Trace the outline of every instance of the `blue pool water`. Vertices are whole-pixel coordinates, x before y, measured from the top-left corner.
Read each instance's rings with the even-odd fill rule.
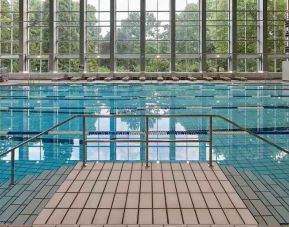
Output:
[[[272,85],[216,84],[151,84],[145,85],[139,84],[89,85],[79,84],[65,85],[25,86],[0,86],[0,151],[2,152],[28,138],[43,131],[75,114],[128,114],[132,115],[143,114],[219,114],[289,150],[289,85],[276,84]],[[289,171],[272,171],[288,168],[288,155],[252,136],[238,133],[237,128],[219,119],[214,119],[213,124],[214,130],[224,132],[213,134],[213,158],[222,165],[233,165],[237,168],[289,179]],[[16,150],[16,173],[18,178],[33,173],[38,173],[46,169],[53,169],[65,164],[73,164],[82,159],[82,119],[76,119],[60,127],[54,134],[42,136],[40,140],[35,141]],[[149,130],[156,132],[149,138],[170,139],[208,139],[208,118],[177,118],[152,118],[149,122]],[[142,135],[127,134],[131,131],[144,131],[144,119],[139,117],[132,118],[88,118],[87,123],[88,139],[108,139],[119,138],[142,139]],[[208,161],[208,143],[196,143],[180,142],[178,143],[151,143],[149,151],[150,160],[157,161]],[[143,161],[145,157],[145,146],[141,143],[104,143],[100,144],[90,142],[87,149],[87,159],[103,161]],[[1,159],[1,181],[5,183],[9,178],[10,155]]]

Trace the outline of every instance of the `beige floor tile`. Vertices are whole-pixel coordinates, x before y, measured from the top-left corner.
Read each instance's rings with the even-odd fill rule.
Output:
[[[49,201],[46,206],[46,208],[56,208],[64,195],[64,193],[57,193],[53,195],[53,196]]]
[[[244,203],[238,195],[237,193],[228,193],[228,195],[232,202],[235,208],[246,208],[245,204]]]
[[[144,193],[151,193],[152,191],[152,181],[141,181],[141,192]]]
[[[198,222],[196,214],[194,209],[183,209],[181,210],[182,212],[183,217],[184,221],[184,224],[190,224],[194,225],[199,223]]]
[[[171,171],[167,170],[169,171],[164,171],[162,172],[163,176],[163,180],[166,181],[173,181],[174,180],[172,171]]]
[[[221,207],[215,195],[213,194],[215,193],[204,193],[203,195],[209,209],[220,208],[221,208]]]
[[[125,208],[126,198],[127,195],[125,194],[116,194],[114,198],[113,204],[112,208],[114,209],[119,208],[119,209],[123,209]]]
[[[177,192],[182,193],[186,193],[184,192],[188,193],[189,192],[188,189],[187,185],[185,181],[177,181],[175,182],[176,184]]]
[[[113,197],[114,199],[114,194],[110,193],[103,193],[102,197],[99,204],[99,208],[102,209],[106,208],[110,208],[112,207]]]
[[[213,219],[214,224],[219,225],[224,225],[229,224],[229,223],[222,209],[210,209],[210,212]]]
[[[61,224],[69,225],[76,224],[80,215],[82,211],[82,209],[69,209],[64,218]]]
[[[208,209],[197,209],[195,210],[199,221],[199,224],[214,224]]]
[[[123,224],[134,225],[132,224],[137,224],[138,213],[138,209],[125,209],[123,221]]]
[[[53,212],[55,210],[51,209],[43,209],[38,216],[34,222],[35,226],[36,225],[40,224],[38,225],[46,224],[47,221]]]
[[[94,186],[92,192],[97,192],[102,193],[103,192],[106,185],[106,181],[97,181]]]
[[[207,205],[206,204],[203,196],[202,193],[191,193],[192,203],[193,201],[194,208],[207,208]]]
[[[152,170],[152,180],[155,181],[162,181],[163,180],[162,173],[162,172],[158,170],[154,170],[153,172]]]
[[[181,209],[182,208],[193,208],[193,204],[189,193],[179,193],[178,195]]]
[[[100,172],[99,170],[92,170],[91,172],[90,170],[89,176],[88,174],[87,180],[93,181],[97,180],[98,176]]]
[[[85,181],[80,190],[80,192],[91,192],[94,186],[95,182],[93,181]]]
[[[228,220],[229,220],[229,224],[237,225],[241,225],[245,223],[242,220],[242,219],[236,209],[224,209],[224,211]]]
[[[127,193],[129,184],[129,181],[119,181],[118,184],[117,189],[117,193]]]
[[[121,224],[123,219],[124,209],[112,209],[109,216],[108,224]]]
[[[176,192],[176,189],[174,181],[164,181],[164,185],[165,191],[166,193],[175,192]]]
[[[110,209],[97,209],[95,215],[94,219],[93,220],[93,224],[107,224],[110,211]]]
[[[77,195],[74,201],[71,206],[71,208],[84,208],[85,205],[88,198],[90,194],[91,193],[81,193],[77,194]]]
[[[177,171],[173,171],[174,180],[177,181],[184,181],[185,179],[183,173],[183,171],[179,170],[175,170]]]
[[[206,193],[210,193],[210,192],[212,193],[213,191],[208,181],[198,181],[199,186],[201,190],[201,192]]]
[[[106,193],[111,192],[109,193],[114,193],[116,192],[117,184],[118,186],[118,181],[108,181],[105,187],[104,192]]]
[[[139,216],[138,223],[144,225],[148,225],[152,224],[152,209],[139,209]]]
[[[79,192],[84,182],[85,181],[74,181],[71,185],[68,190],[68,192],[75,192],[75,193]]]
[[[187,185],[189,190],[189,192],[196,193],[201,192],[201,190],[199,186],[197,181],[187,181]]]
[[[126,205],[126,208],[138,208],[139,206],[139,194],[135,193],[128,193]]]
[[[163,181],[152,181],[153,187],[153,193],[164,193],[164,185]]]
[[[167,213],[166,209],[153,209],[153,223],[156,224],[168,224]]]
[[[122,171],[120,176],[119,180],[123,181],[124,180],[130,180],[131,172],[132,171]]]
[[[141,181],[142,180],[143,181],[148,181],[152,180],[152,175],[151,170],[146,170],[142,171]]]
[[[68,193],[64,195],[58,205],[57,208],[70,208],[71,204],[73,203],[75,198],[76,198],[77,194],[78,193]]]
[[[94,216],[95,216],[96,210],[94,209],[86,209],[82,210],[82,212],[78,220],[77,224],[92,224]]]
[[[85,206],[85,208],[95,209],[98,208],[98,205],[101,198],[101,194],[99,193],[94,193],[90,194],[90,195]]]
[[[121,171],[119,170],[115,170],[111,171],[111,172],[108,180],[111,181],[118,181],[119,180]]]
[[[152,194],[150,193],[141,193],[140,196],[140,202],[139,207],[142,208],[148,208],[152,209]]]
[[[196,179],[192,171],[186,171],[188,170],[184,171],[183,172],[184,176],[187,181],[191,181],[191,180],[195,181]]]
[[[217,193],[215,194],[222,208],[234,208],[234,206],[230,199],[226,193]]]
[[[67,212],[67,209],[55,209],[48,220],[46,224],[57,224],[61,223]]]
[[[182,216],[181,211],[180,209],[168,209],[167,212],[168,212],[168,216],[169,224],[172,225],[179,224],[183,224]]]
[[[140,191],[140,181],[130,181],[129,186],[129,191],[127,192],[132,193],[139,193]]]
[[[154,209],[161,208],[165,209],[166,207],[165,199],[165,195],[162,193],[154,193],[153,196],[153,207]]]
[[[257,223],[255,219],[249,211],[248,209],[238,209],[238,211],[241,217],[246,225],[256,225]]]
[[[167,208],[171,209],[175,208],[179,208],[179,203],[178,198],[176,193],[166,193],[165,196],[166,198]]]

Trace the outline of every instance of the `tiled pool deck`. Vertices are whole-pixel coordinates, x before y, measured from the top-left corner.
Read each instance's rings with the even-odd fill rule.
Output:
[[[153,163],[148,169],[141,163],[89,163],[87,167],[81,168],[80,162],[72,171],[36,219],[33,225],[122,225],[192,225],[256,225],[256,221],[217,164],[215,162],[213,170],[205,163]]]

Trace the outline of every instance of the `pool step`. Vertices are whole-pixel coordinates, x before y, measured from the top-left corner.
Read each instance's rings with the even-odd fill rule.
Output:
[[[28,175],[17,181],[15,185],[10,186],[10,181],[5,182],[2,186],[0,190],[0,224],[10,224],[19,225],[23,224],[27,225],[31,225],[37,216],[45,206],[54,193],[59,187],[71,171],[73,167],[62,167],[57,170],[46,170],[39,174]]]
[[[289,181],[285,178],[281,179],[277,179],[273,176],[257,173],[252,171],[239,169],[229,165],[220,167],[232,185],[253,215],[257,221],[259,225],[279,225],[277,224],[285,225],[289,223],[289,194],[288,190],[289,186]],[[262,166],[262,162],[259,162],[259,168],[261,164]],[[288,167],[287,169],[283,171],[288,171]],[[272,169],[272,174],[274,171]]]

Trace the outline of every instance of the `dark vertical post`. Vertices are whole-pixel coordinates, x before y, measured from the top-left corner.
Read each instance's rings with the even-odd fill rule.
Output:
[[[145,138],[146,142],[146,165],[144,166],[149,167],[149,117],[147,116],[145,116],[145,132],[146,140]]]
[[[146,7],[146,0],[141,0],[140,3],[141,4],[140,7],[140,72],[143,73],[145,72],[145,58],[146,38],[146,11],[145,13]]]
[[[230,71],[232,71],[234,74],[237,70],[237,63],[238,65],[237,58],[237,0],[230,0],[230,10],[229,8],[230,16],[230,59],[229,63]]]
[[[57,40],[56,35],[56,20],[57,22],[56,15],[56,6],[57,2],[54,0],[49,0],[49,38],[48,36],[49,42],[49,71],[51,72],[55,72],[57,71],[56,56],[57,47],[56,40]]]
[[[200,0],[200,24],[201,29],[200,32],[200,41],[201,61],[201,70],[202,72],[206,72],[207,71],[206,60],[207,62],[206,49],[206,39],[207,35],[206,26],[206,0]]]
[[[86,154],[87,156],[86,145],[87,144],[86,137],[86,118],[84,115],[82,118],[83,131],[82,132],[82,150],[83,154],[82,155],[83,163],[83,167],[87,166],[86,165],[86,161],[87,159]]]
[[[27,17],[27,2],[26,0],[23,0],[19,1],[19,71],[22,72],[28,72],[27,61],[28,46],[27,37],[27,33],[28,33],[27,29],[28,29],[27,25],[28,21]]]
[[[86,54],[86,18],[85,16],[86,14],[87,0],[81,0],[80,3],[80,52],[79,56],[80,60],[80,71],[81,73],[86,72],[86,60],[85,62]]]
[[[115,0],[110,0],[110,67],[111,73],[114,73],[115,71]]]
[[[212,153],[213,137],[212,133],[213,129],[213,118],[211,115],[209,118],[209,167],[213,167],[212,160]]]
[[[171,73],[174,73],[176,69],[176,50],[175,46],[176,34],[176,17],[175,13],[176,7],[176,0],[170,0],[170,32],[171,50]]]
[[[11,153],[11,185],[14,185],[15,183],[15,150],[12,150]]]

